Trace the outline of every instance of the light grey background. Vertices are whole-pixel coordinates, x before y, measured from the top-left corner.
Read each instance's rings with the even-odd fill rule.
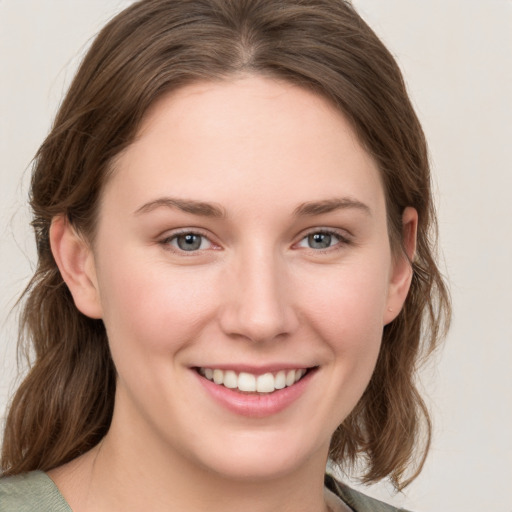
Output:
[[[354,4],[399,60],[429,140],[436,185],[445,268],[450,279],[454,303],[454,323],[445,347],[431,366],[424,371],[424,385],[435,418],[435,436],[431,454],[422,475],[401,495],[391,497],[385,484],[370,489],[370,493],[418,512],[512,512],[512,65],[512,0],[354,0]],[[25,205],[30,161],[49,128],[54,113],[84,49],[106,20],[131,1],[111,0],[0,0],[0,263],[0,416],[15,385],[17,372],[15,360],[16,315],[8,313],[31,274],[34,261],[33,237],[28,229],[29,216]]]

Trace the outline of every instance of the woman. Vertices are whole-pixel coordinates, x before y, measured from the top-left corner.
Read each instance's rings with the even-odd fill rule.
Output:
[[[23,325],[37,358],[12,402],[4,437],[0,510],[241,510],[256,511],[392,510],[324,475],[327,459],[345,469],[364,462],[363,482],[373,482],[388,477],[400,489],[418,475],[427,453],[430,428],[428,413],[413,383],[419,358],[435,349],[448,305],[447,293],[433,256],[434,219],[425,139],[392,56],[348,3],[337,0],[145,0],[132,5],[106,25],[91,47],[36,158],[31,191],[39,259],[37,271],[26,292]],[[427,443],[420,445],[421,425],[427,427]]]

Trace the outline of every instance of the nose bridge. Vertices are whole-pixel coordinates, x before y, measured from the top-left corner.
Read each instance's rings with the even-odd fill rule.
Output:
[[[231,335],[239,335],[254,341],[262,341],[271,340],[279,336],[290,334],[295,328],[297,321],[293,307],[289,299],[285,262],[271,247],[253,246],[238,254],[230,269],[230,285],[227,290],[225,309],[222,316],[223,329]]]

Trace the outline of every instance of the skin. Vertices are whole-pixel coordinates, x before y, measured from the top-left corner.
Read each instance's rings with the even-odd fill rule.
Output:
[[[410,284],[411,269],[405,254],[393,255],[388,238],[384,193],[376,163],[360,145],[346,119],[323,98],[287,83],[256,76],[242,76],[231,81],[192,84],[161,99],[148,113],[135,142],[116,159],[113,174],[103,191],[95,240],[87,242],[60,216],[54,220],[51,232],[52,250],[79,309],[86,315],[104,320],[118,376],[115,410],[111,429],[101,444],[87,454],[49,473],[75,511],[85,510],[296,511],[325,510],[323,478],[331,435],[358,402],[370,379],[380,347],[383,326],[393,320],[403,305]],[[215,402],[205,391],[193,367],[259,366],[269,365],[316,368],[299,398],[279,413],[256,419],[236,414]],[[417,217],[410,207],[403,213],[404,244],[409,257],[413,257]],[[176,236],[186,232],[202,236],[199,250],[181,251]],[[329,248],[312,247],[309,235],[330,232]],[[190,212],[190,201],[210,204],[219,216],[203,206]]]

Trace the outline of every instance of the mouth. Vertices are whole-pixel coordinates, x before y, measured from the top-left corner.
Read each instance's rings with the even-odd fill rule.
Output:
[[[270,394],[276,391],[293,386],[305,377],[309,373],[315,368],[301,368],[281,370],[274,372],[269,372],[258,375],[247,372],[238,372],[231,370],[224,370],[216,368],[208,368],[200,367],[195,369],[200,375],[215,384],[241,393],[254,394]]]

